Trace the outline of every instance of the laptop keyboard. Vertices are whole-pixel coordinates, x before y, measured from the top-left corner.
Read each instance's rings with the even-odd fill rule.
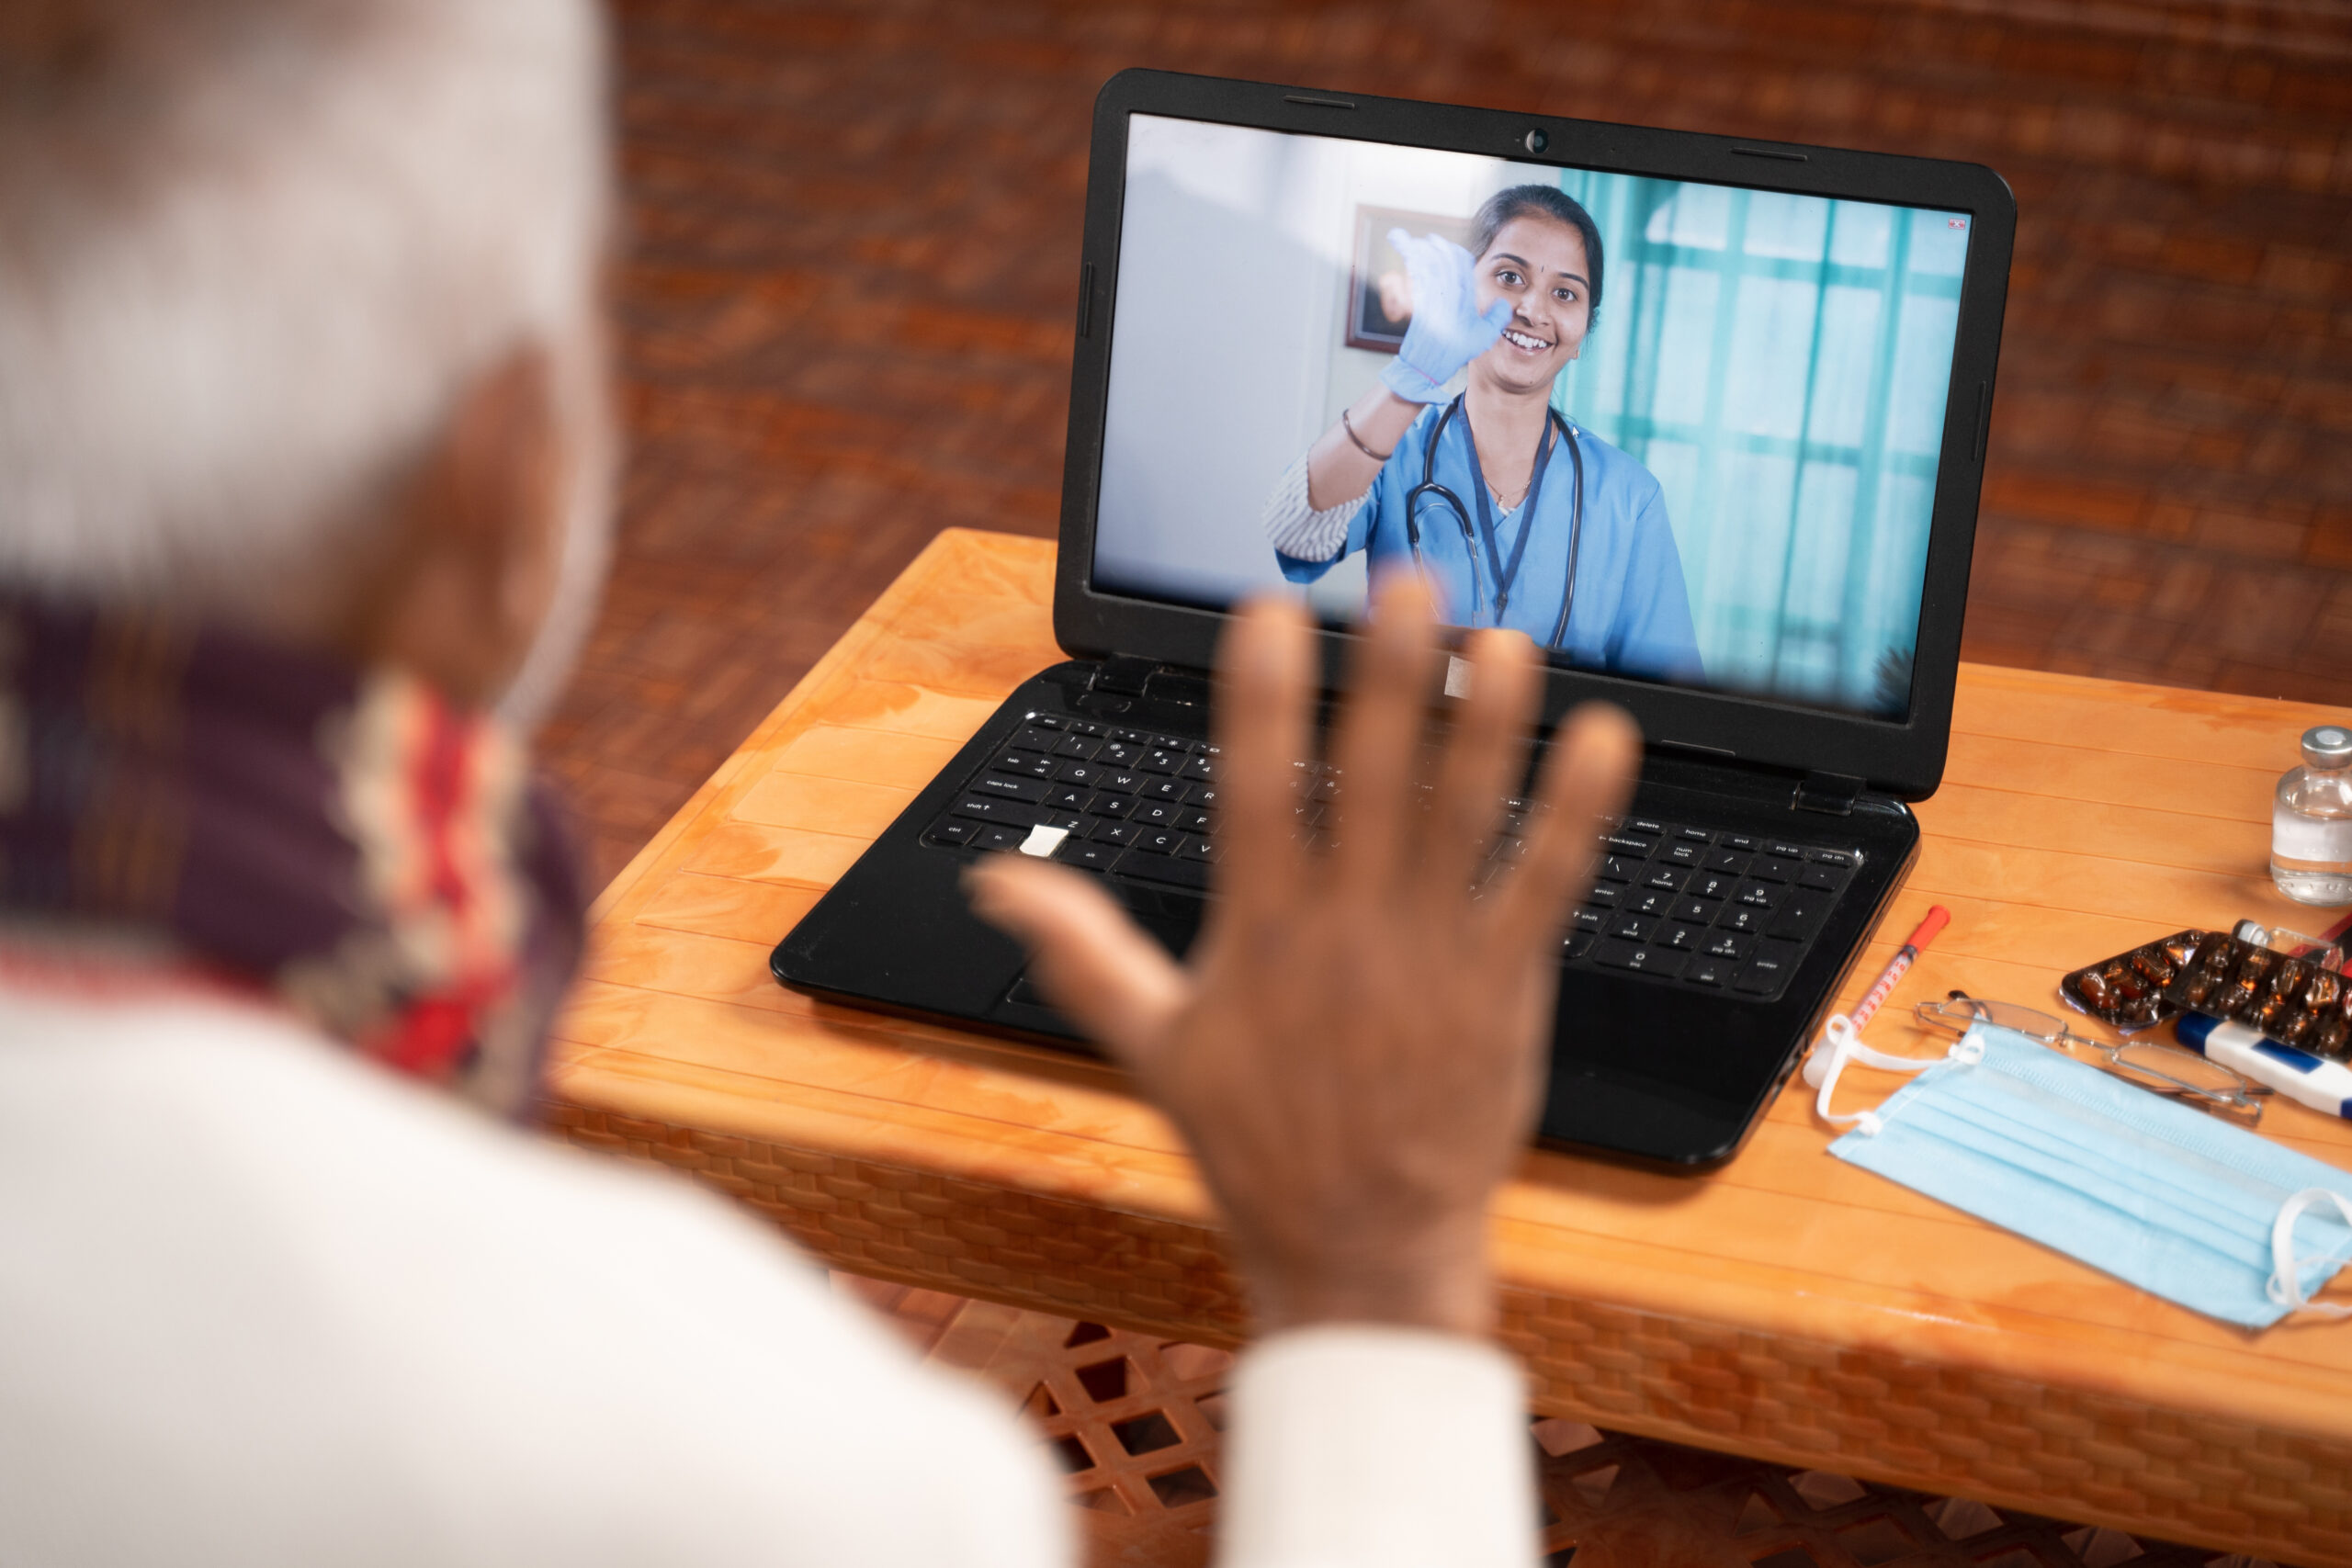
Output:
[[[1576,914],[1563,953],[1573,967],[1600,969],[1759,999],[1778,997],[1819,933],[1860,862],[1852,849],[1769,838],[1697,823],[1629,816],[1613,821],[1603,835],[1594,886]],[[1060,863],[1180,889],[1204,891],[1220,852],[1212,835],[1216,748],[1203,741],[1091,720],[1036,715],[967,781],[956,805],[923,834],[930,844],[982,851],[1046,847]],[[1337,841],[1333,807],[1340,781],[1329,764],[1315,764],[1297,811],[1310,845],[1329,848]],[[1488,861],[1488,875],[1501,870],[1521,848],[1518,831],[1530,803],[1512,799]]]

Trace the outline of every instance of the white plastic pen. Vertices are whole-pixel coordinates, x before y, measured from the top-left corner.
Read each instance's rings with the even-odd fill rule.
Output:
[[[2182,1045],[2305,1105],[2340,1118],[2352,1119],[2352,1068],[2270,1039],[2249,1026],[2185,1012],[2175,1023],[2175,1033]]]

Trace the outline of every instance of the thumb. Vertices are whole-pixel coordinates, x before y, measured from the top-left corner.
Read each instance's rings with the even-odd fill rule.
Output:
[[[1480,316],[1485,324],[1498,335],[1510,321],[1513,312],[1513,306],[1508,299],[1498,299]]]
[[[984,857],[965,873],[965,887],[976,914],[1018,940],[1031,953],[1031,976],[1051,1002],[1091,1038],[1100,1041],[1131,1066],[1148,1042],[1158,1038],[1189,996],[1192,982],[1160,945],[1143,931],[1092,878],[1033,858],[1001,852]]]

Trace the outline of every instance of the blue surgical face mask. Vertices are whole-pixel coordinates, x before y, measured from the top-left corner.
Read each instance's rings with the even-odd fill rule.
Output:
[[[1831,1119],[1858,1124],[1828,1152],[2190,1308],[2248,1327],[2267,1326],[2300,1306],[2352,1257],[2352,1175],[2127,1083],[2017,1032],[1981,1022],[1873,1111]],[[1819,1086],[1825,1117],[1843,1058],[1918,1071],[1921,1063],[1867,1050],[1848,1032],[1834,1035],[1805,1076]],[[2341,1314],[2352,1309],[2314,1303],[2312,1309]]]

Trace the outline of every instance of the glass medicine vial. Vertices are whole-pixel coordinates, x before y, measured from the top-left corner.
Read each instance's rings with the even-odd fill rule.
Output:
[[[2281,776],[2275,794],[2271,873],[2277,887],[2289,897],[2309,905],[2334,906],[2352,904],[2352,728],[2323,725],[2305,731],[2301,741],[2304,763]]]

